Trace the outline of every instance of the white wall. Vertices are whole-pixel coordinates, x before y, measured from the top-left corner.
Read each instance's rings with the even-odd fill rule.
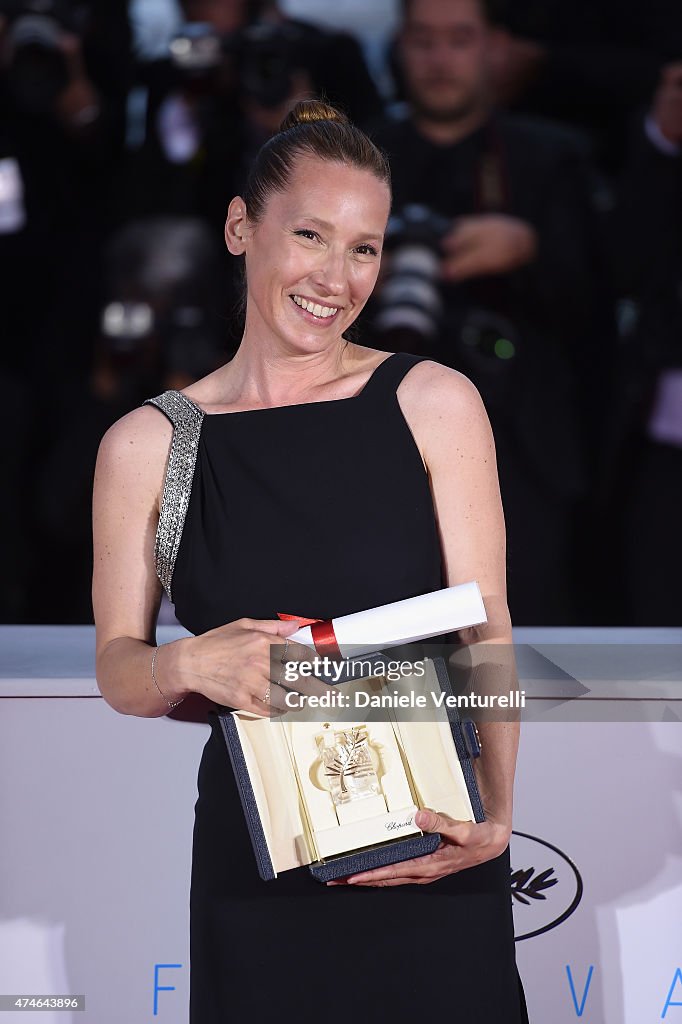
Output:
[[[0,993],[85,994],[84,1013],[43,1011],[40,1024],[140,1024],[157,1019],[173,1024],[188,1021],[188,902],[192,828],[198,761],[209,728],[202,724],[116,715],[97,695],[90,665],[95,635],[88,627],[0,627],[0,809],[3,824],[0,848]],[[515,830],[537,838],[512,837],[512,870],[533,869],[531,882],[548,869],[557,882],[527,906],[513,899],[517,935],[551,924],[572,901],[577,886],[572,860],[584,884],[582,900],[564,923],[517,943],[517,958],[527,994],[531,1023],[650,1024],[682,1018],[682,973],[665,1005],[677,969],[682,970],[682,733],[679,722],[658,722],[534,722],[524,724],[516,787]],[[157,964],[179,964],[158,970],[158,985],[175,987],[158,993],[158,1013],[154,1017],[154,977]],[[180,634],[164,626],[157,632],[160,643]],[[3,1024],[28,1019],[11,1011],[2,1016]]]

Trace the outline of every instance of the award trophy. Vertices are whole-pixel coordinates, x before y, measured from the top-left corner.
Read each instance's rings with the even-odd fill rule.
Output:
[[[459,820],[483,821],[484,813],[470,756],[456,711],[449,714],[441,704],[441,711],[423,720],[397,720],[393,711],[380,719],[322,721],[296,716],[278,721],[240,710],[225,710],[217,715],[235,774],[261,879],[268,880],[289,869],[305,865],[321,883],[359,871],[428,854],[437,849],[441,838],[435,833],[422,833],[414,819],[419,807],[434,807]],[[486,621],[485,610],[477,584],[473,582],[327,621],[310,620],[291,639],[352,666],[354,654],[376,651]],[[433,693],[452,693],[444,660],[437,658],[424,660],[424,685]],[[351,672],[352,686],[361,685],[373,693],[387,690],[385,673],[370,671],[357,680]],[[411,693],[415,679],[407,672],[391,682],[391,693],[399,696]]]
[[[309,838],[318,858],[333,856],[420,832],[413,820],[418,804],[400,752],[399,735],[393,722],[387,720],[373,723],[344,722],[324,723],[293,721],[279,726],[285,738],[293,773],[297,779],[302,811],[306,821]]]
[[[382,794],[376,770],[371,758],[366,724],[356,725],[348,729],[333,729],[330,723],[324,723],[324,731],[316,738],[320,752],[320,758],[324,768],[324,776],[329,779],[329,787],[339,823],[344,823],[344,810],[346,805]],[[368,809],[367,816],[373,812]]]

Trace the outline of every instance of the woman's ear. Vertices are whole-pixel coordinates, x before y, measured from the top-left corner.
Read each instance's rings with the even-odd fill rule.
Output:
[[[225,227],[225,236],[226,246],[232,255],[242,255],[246,249],[246,243],[250,237],[251,231],[244,201],[241,197],[237,196],[230,202]]]

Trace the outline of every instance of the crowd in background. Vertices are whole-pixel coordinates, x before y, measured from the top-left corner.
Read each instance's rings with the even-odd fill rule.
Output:
[[[608,0],[411,0],[363,4],[251,0],[88,0],[0,0],[0,280],[2,284],[1,435],[5,500],[0,503],[0,620],[9,623],[91,623],[91,482],[99,440],[111,424],[148,397],[188,385],[228,360],[240,341],[240,268],[221,242],[227,204],[242,187],[250,160],[296,99],[320,94],[343,109],[389,154],[394,180],[394,204],[378,288],[359,325],[357,339],[370,347],[429,355],[471,377],[485,401],[495,436],[508,537],[509,604],[514,625],[679,625],[682,620],[682,544],[677,536],[682,483],[682,7],[666,0],[630,5]]]

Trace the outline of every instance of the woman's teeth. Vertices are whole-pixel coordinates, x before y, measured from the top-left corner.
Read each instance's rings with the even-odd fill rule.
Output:
[[[311,302],[297,295],[293,295],[292,298],[295,303],[307,311],[320,318],[327,318],[333,316],[338,312],[338,308],[323,306]]]

